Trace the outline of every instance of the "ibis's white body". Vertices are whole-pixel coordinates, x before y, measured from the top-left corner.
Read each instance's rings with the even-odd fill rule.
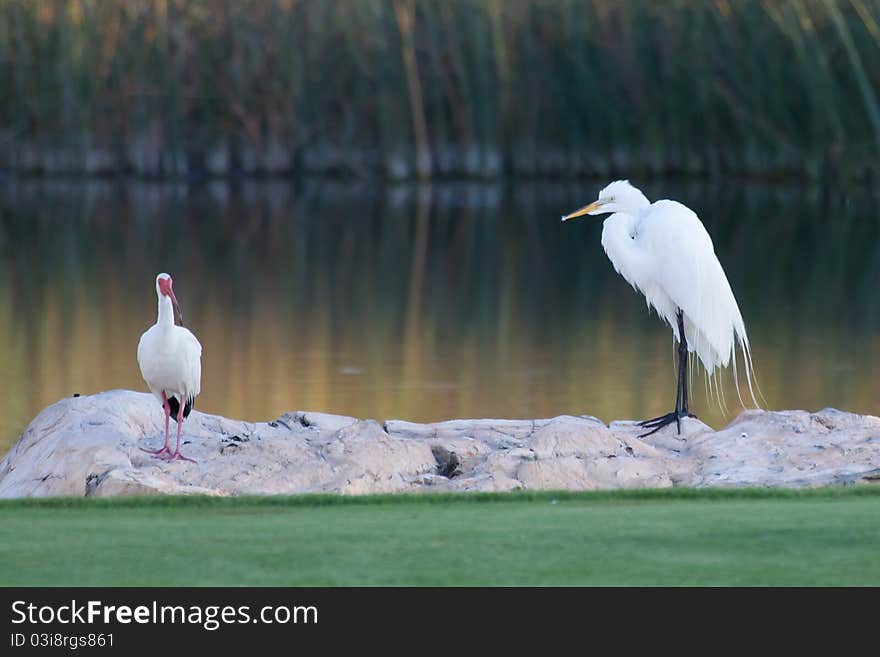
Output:
[[[187,329],[174,323],[172,302],[168,297],[159,294],[158,321],[141,336],[137,351],[138,361],[142,375],[150,390],[162,402],[163,393],[169,398],[176,397],[182,409],[188,401],[193,401],[200,391],[202,347],[195,335]]]

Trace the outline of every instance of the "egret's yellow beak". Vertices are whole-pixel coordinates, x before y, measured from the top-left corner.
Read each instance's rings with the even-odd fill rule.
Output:
[[[598,201],[596,201],[579,209],[569,214],[562,217],[562,222],[572,219],[588,214],[593,211],[601,207],[605,203]]]

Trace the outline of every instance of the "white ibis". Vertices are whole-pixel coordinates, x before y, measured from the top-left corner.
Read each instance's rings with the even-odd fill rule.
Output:
[[[182,455],[180,449],[182,421],[190,414],[194,401],[200,390],[202,346],[193,333],[183,326],[183,317],[173,290],[172,276],[161,272],[156,279],[156,290],[158,298],[158,321],[142,335],[138,346],[137,357],[142,375],[150,390],[161,402],[165,413],[165,443],[162,449],[145,451],[170,461],[180,460],[195,461]],[[169,443],[169,417],[174,417],[177,424],[177,447],[172,453]],[[180,326],[176,325],[173,315],[175,308],[180,318]]]

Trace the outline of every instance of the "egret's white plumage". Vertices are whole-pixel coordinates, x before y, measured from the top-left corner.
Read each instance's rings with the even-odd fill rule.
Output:
[[[149,388],[162,404],[166,414],[166,447],[156,453],[168,452],[173,457],[184,458],[179,455],[180,425],[200,392],[202,347],[195,335],[185,327],[176,325],[174,319],[174,309],[177,304],[172,287],[172,279],[168,274],[162,273],[156,277],[156,290],[158,298],[158,311],[157,322],[142,335],[137,350],[137,357],[142,375]],[[178,448],[176,453],[171,453],[168,444],[168,417],[173,417],[178,423]],[[175,399],[178,413],[171,413],[171,399]]]
[[[711,238],[697,215],[681,203],[669,200],[649,202],[642,192],[625,180],[613,182],[601,190],[596,201],[567,216],[563,220],[585,215],[612,214],[603,222],[602,245],[614,267],[634,288],[645,296],[646,301],[672,328],[675,340],[679,342],[678,311],[682,316],[687,350],[696,354],[709,376],[717,369],[732,364],[736,372],[736,345],[743,351],[746,378],[751,391],[753,378],[749,344],[743,319],[727,278],[715,253]]]

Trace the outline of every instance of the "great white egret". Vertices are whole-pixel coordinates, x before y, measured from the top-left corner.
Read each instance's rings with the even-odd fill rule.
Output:
[[[180,451],[182,421],[190,414],[196,396],[200,393],[201,359],[202,347],[195,335],[182,325],[183,319],[173,288],[172,277],[166,273],[159,273],[156,279],[156,291],[158,298],[158,321],[143,334],[138,344],[137,357],[142,375],[149,388],[162,404],[165,414],[165,442],[163,448],[156,450],[143,450],[170,461],[179,460],[195,461],[182,455]],[[174,417],[177,424],[177,448],[172,452],[169,443],[169,417]],[[180,317],[181,326],[175,325],[174,308]]]
[[[675,408],[671,413],[639,423],[650,430],[642,436],[649,435],[674,422],[680,435],[682,417],[697,417],[689,412],[687,364],[689,352],[695,352],[710,378],[716,369],[732,363],[736,381],[736,343],[742,351],[746,376],[753,401],[751,355],[744,322],[728,281],[715,253],[711,238],[697,215],[683,204],[670,200],[659,200],[651,204],[641,191],[624,179],[610,183],[600,191],[597,200],[563,217],[564,221],[587,215],[612,214],[604,221],[601,243],[615,269],[635,289],[644,295],[647,302],[671,328],[678,343],[678,378]]]

